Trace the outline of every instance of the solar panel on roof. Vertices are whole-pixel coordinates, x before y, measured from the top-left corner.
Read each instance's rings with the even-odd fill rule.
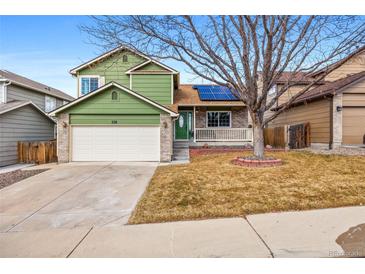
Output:
[[[197,89],[199,96],[200,100],[205,101],[235,101],[239,100],[233,93],[230,89],[224,86],[210,85],[196,85],[192,88]]]

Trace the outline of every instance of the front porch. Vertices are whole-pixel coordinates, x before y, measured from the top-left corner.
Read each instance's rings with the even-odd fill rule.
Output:
[[[248,115],[247,108],[243,106],[216,106],[212,107],[206,106],[179,106],[178,111],[180,115],[178,119],[175,121],[174,132],[174,142],[180,142],[189,143],[189,146],[202,146],[206,145],[211,146],[240,146],[250,144],[252,144],[252,139],[253,137],[251,124]]]

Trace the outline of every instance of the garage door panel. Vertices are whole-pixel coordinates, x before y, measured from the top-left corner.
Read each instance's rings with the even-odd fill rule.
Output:
[[[160,131],[159,127],[132,127],[110,126],[74,126],[72,130],[72,160],[75,161],[159,161],[160,155]]]
[[[350,108],[344,108],[343,111],[343,143],[346,144],[362,144],[363,142],[363,137],[365,134],[365,108],[352,108],[348,107]]]

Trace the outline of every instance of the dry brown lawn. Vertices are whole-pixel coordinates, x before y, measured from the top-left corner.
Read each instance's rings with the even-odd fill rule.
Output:
[[[257,213],[325,208],[365,204],[365,157],[324,155],[318,155],[307,152],[275,152],[267,155],[283,159],[284,165],[280,167],[260,168],[250,168],[242,167],[231,164],[233,158],[247,153],[230,152],[222,154],[213,154],[193,157],[191,164],[158,167],[149,186],[138,204],[129,221],[131,224],[222,217],[244,216],[248,214]]]

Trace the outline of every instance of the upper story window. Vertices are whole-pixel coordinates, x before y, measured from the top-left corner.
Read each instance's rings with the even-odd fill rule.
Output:
[[[207,127],[231,127],[231,112],[221,111],[208,111],[207,114]]]
[[[64,100],[63,99],[62,105],[64,105],[68,103],[68,101]]]
[[[56,107],[56,98],[48,96],[45,96],[45,111],[48,112],[49,112],[55,109]]]
[[[128,55],[123,55],[122,59],[123,63],[127,63],[128,61]]]
[[[99,86],[99,77],[81,77],[81,94],[84,95],[92,91],[96,90]]]
[[[271,96],[276,94],[277,89],[277,85],[273,85],[268,92],[268,95]]]

